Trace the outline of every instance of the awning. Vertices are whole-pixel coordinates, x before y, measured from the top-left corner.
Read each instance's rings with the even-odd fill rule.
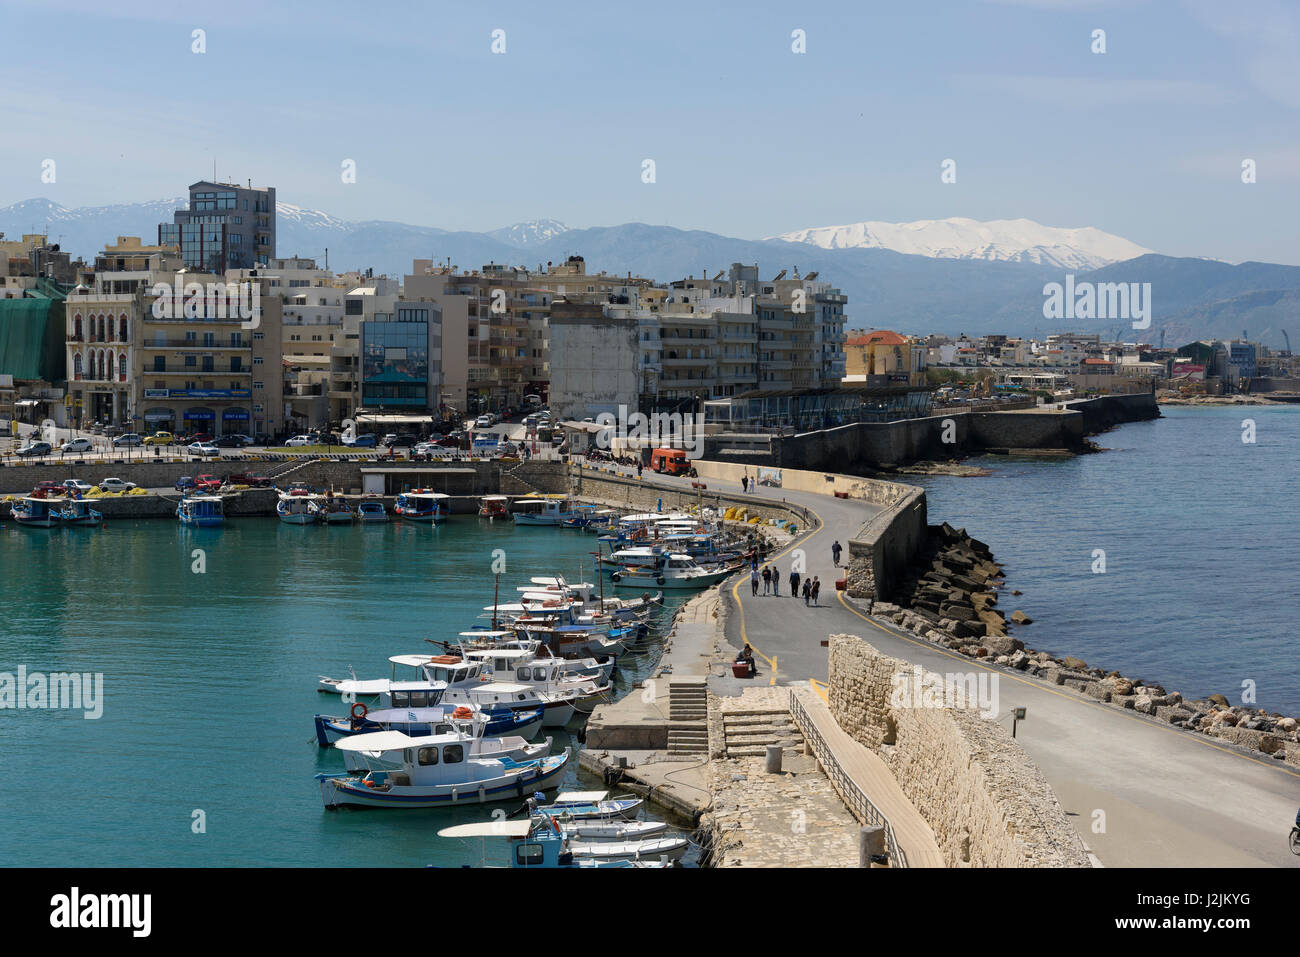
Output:
[[[434,421],[432,415],[412,415],[376,413],[356,415],[354,421],[358,424],[373,424],[377,425],[392,424],[430,424]]]

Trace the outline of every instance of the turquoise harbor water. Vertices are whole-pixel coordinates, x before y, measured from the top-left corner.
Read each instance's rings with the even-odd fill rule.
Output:
[[[300,527],[265,519],[230,520],[221,529],[197,530],[160,520],[110,524],[99,530],[32,530],[9,524],[0,533],[0,670],[103,672],[106,698],[101,719],[85,720],[79,712],[0,710],[0,749],[7,773],[0,814],[6,836],[0,864],[41,866],[158,865],[456,865],[481,861],[484,843],[439,839],[435,831],[451,824],[486,819],[496,805],[444,810],[323,811],[315,772],[343,770],[342,756],[315,746],[312,715],[343,713],[339,698],[314,691],[318,674],[387,677],[389,655],[433,650],[424,638],[445,638],[486,621],[478,617],[493,600],[492,550],[504,549],[508,569],[501,579],[502,602],[532,575],[562,574],[574,581],[596,544],[595,536],[563,529],[523,528],[460,515],[440,528],[395,524],[365,527]],[[644,656],[620,658],[621,688],[648,672],[660,646],[653,642]],[[578,771],[574,759],[564,786],[600,787],[600,781]],[[206,814],[206,833],[192,833],[192,813],[199,808]],[[194,549],[205,551],[206,571],[194,573]],[[499,859],[505,842],[487,842],[489,860]],[[575,740],[552,729],[557,751]]]
[[[1296,560],[1300,547],[1300,514],[1296,501],[1300,472],[1300,406],[1274,407],[1167,407],[1161,420],[1129,424],[1095,438],[1109,452],[1066,460],[987,457],[970,461],[994,471],[990,478],[909,477],[927,489],[931,522],[947,520],[989,543],[1008,575],[1000,606],[1007,613],[1019,607],[1036,621],[1014,632],[1033,648],[1081,657],[1089,664],[1156,681],[1191,698],[1218,692],[1239,703],[1243,681],[1254,681],[1259,707],[1300,715],[1300,662]],[[1256,422],[1256,443],[1242,443],[1244,419]],[[1106,573],[1093,573],[1094,549],[1105,550]]]

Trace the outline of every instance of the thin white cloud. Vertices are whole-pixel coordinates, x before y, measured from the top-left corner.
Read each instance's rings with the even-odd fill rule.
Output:
[[[1188,5],[1200,20],[1216,32],[1234,43],[1245,60],[1247,76],[1254,87],[1272,100],[1292,108],[1300,108],[1300,13],[1294,5],[1280,3],[1275,0],[1253,0],[1249,4],[1237,5],[1214,0],[1188,0]]]

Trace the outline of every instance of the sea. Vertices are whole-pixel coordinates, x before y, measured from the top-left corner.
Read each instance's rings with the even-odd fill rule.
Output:
[[[990,545],[1007,574],[999,609],[1024,611],[1034,623],[1011,631],[1033,649],[1081,658],[1089,665],[1160,683],[1190,699],[1220,693],[1232,701],[1300,717],[1300,645],[1296,642],[1300,608],[1295,561],[1300,543],[1300,405],[1164,407],[1161,419],[1122,425],[1093,439],[1104,452],[1070,458],[987,456],[966,460],[992,472],[986,477],[910,476],[906,480],[926,488],[930,523],[947,521]]]
[[[0,796],[0,821],[8,838],[0,848],[0,864],[15,866],[445,866],[505,863],[506,842],[439,838],[438,829],[517,810],[512,803],[429,810],[324,810],[315,773],[343,771],[342,755],[314,743],[313,715],[346,713],[338,696],[317,693],[318,676],[388,677],[390,654],[442,652],[425,639],[446,640],[469,628],[489,626],[499,569],[501,603],[518,599],[516,587],[541,574],[593,582],[594,534],[456,516],[443,525],[290,526],[271,518],[230,519],[219,529],[193,529],[165,519],[111,522],[98,529],[32,530],[7,522],[0,531],[0,676],[71,671],[102,675],[102,715],[92,720],[73,710],[0,710],[0,746],[8,781]],[[653,639],[619,660],[618,695],[652,670],[663,645]],[[603,790],[601,780],[577,769],[577,734],[546,728],[555,752],[575,748],[563,788]],[[682,599],[668,598],[661,624]],[[650,807],[643,818],[666,819]]]

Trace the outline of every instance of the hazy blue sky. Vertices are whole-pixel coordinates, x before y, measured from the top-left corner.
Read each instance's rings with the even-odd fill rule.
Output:
[[[1026,217],[1053,226],[1095,226],[1164,253],[1300,263],[1300,4],[1293,2],[970,0],[966,2],[581,3],[317,2],[312,3],[7,0],[0,12],[5,55],[0,67],[0,205],[43,195],[70,207],[163,198],[210,174],[277,187],[281,200],[351,219],[389,219],[455,229],[485,230],[545,216],[579,227],[642,221],[754,238],[806,226],[961,216],[983,219]],[[1258,183],[1240,182],[1244,158],[1258,161]],[[939,182],[944,158],[957,160],[957,183]],[[206,30],[206,54],[191,53],[191,30]],[[340,182],[342,160],[356,160],[357,183]],[[1095,28],[1106,30],[1107,53],[1089,52]],[[644,158],[657,162],[657,183],[640,181]],[[57,183],[39,179],[45,158],[57,161]],[[505,30],[506,54],[491,53],[492,30]],[[794,29],[806,31],[807,53],[791,52]]]

